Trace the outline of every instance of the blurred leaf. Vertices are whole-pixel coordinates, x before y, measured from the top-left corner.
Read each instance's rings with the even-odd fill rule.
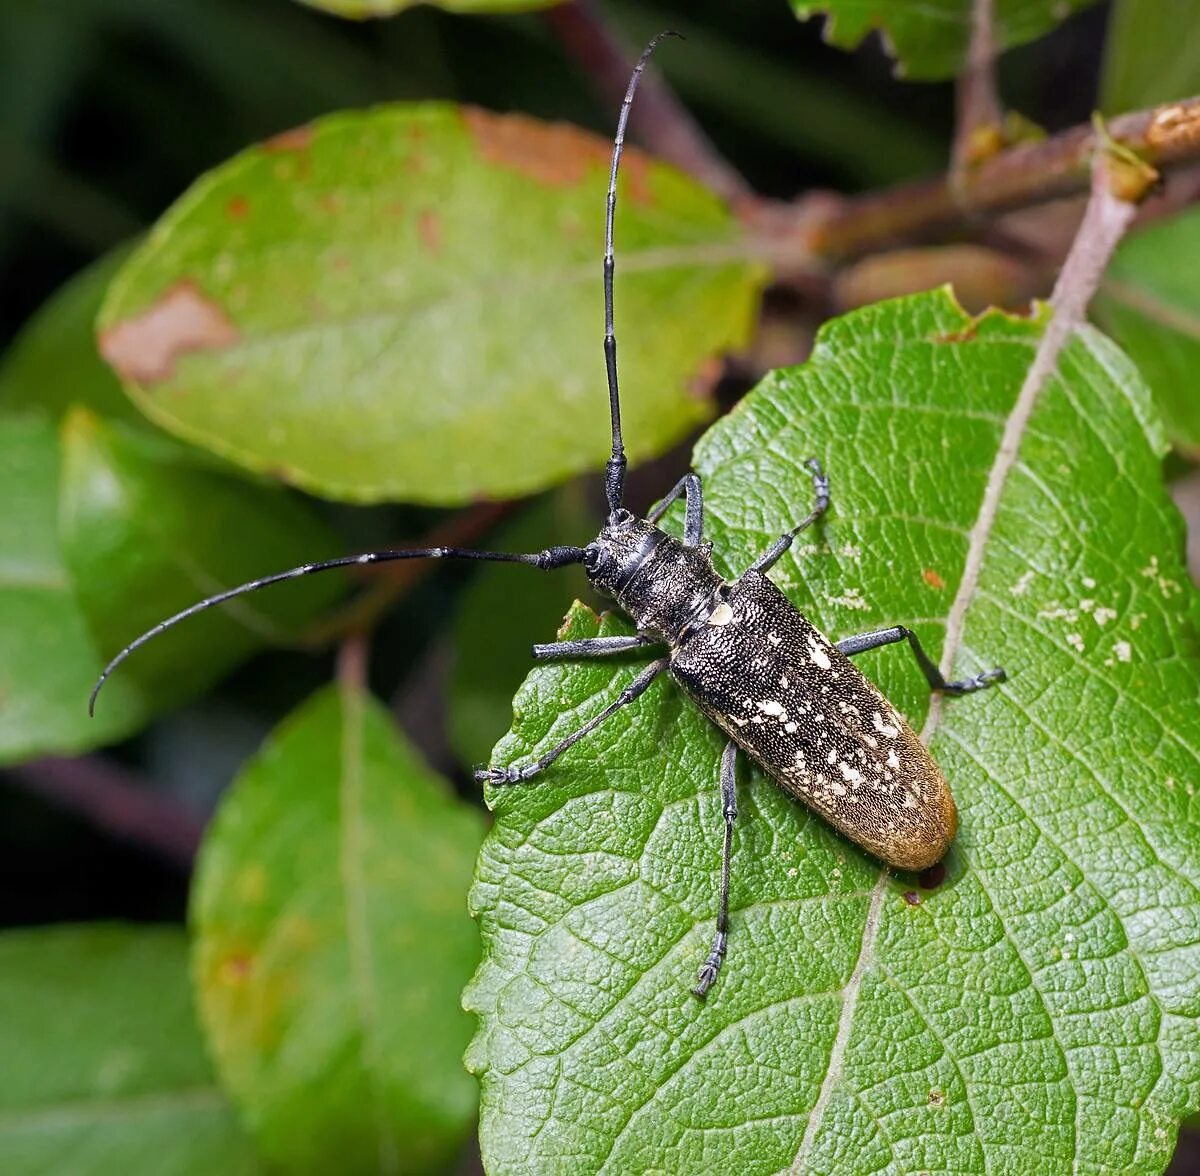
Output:
[[[190,458],[176,443],[126,432],[78,408],[65,417],[60,436],[50,422],[37,418],[0,419],[0,626],[0,763],[42,754],[75,752],[113,741],[137,729],[156,713],[198,692],[269,636],[287,632],[339,592],[338,577],[320,577],[246,602],[246,607],[199,617],[140,651],[111,679],[91,721],[86,710],[87,695],[104,664],[127,640],[199,596],[329,551],[332,539],[305,509],[273,487],[254,485],[212,470],[206,454]]]
[[[301,502],[275,487],[246,481],[212,468],[207,454],[193,455],[176,444],[111,427],[82,409],[65,418],[60,522],[65,562],[71,571],[77,597],[103,652],[109,656],[155,623],[202,598],[258,576],[339,553],[331,534]],[[293,582],[197,616],[138,652],[120,671],[127,688],[139,683],[147,699],[195,693],[267,640],[284,641],[345,590],[342,574],[334,572]]]
[[[122,247],[84,269],[63,285],[26,325],[4,355],[0,368],[0,411],[37,411],[60,417],[72,403],[84,405],[107,416],[141,422],[145,419],[124,393],[116,377],[100,357],[96,346],[94,325],[107,285],[131,251]]]
[[[1113,115],[1160,103],[1189,97],[1200,91],[1200,54],[1196,50],[1195,34],[1200,25],[1200,0],[1115,0],[1111,11],[1105,45],[1101,91],[1101,109]]]
[[[1160,482],[1162,440],[1144,387],[1126,358],[1091,329],[1074,336],[1026,426],[990,517],[984,495],[1041,326],[995,313],[972,321],[942,291],[875,306],[826,325],[810,364],[771,375],[697,446],[718,567],[741,570],[807,507],[812,493],[802,459],[815,452],[831,475],[835,502],[826,525],[786,555],[772,576],[818,624],[836,636],[896,622],[914,623],[936,660],[972,542],[982,561],[954,666],[956,675],[1003,663],[1010,682],[980,697],[947,701],[932,724],[932,750],[953,786],[962,820],[943,886],[918,893],[913,877],[891,875],[758,772],[743,770],[734,847],[730,956],[706,1004],[688,992],[712,938],[720,851],[719,732],[665,679],[566,755],[541,781],[489,792],[497,819],[483,846],[471,903],[481,921],[485,959],[465,998],[481,1022],[467,1060],[483,1081],[481,1141],[489,1171],[541,1171],[570,1155],[572,1172],[710,1171],[815,1173],[1161,1171],[1171,1156],[1178,1120],[1196,1105],[1200,868],[1192,795],[1200,778],[1200,603],[1181,565],[1182,528]],[[597,662],[535,670],[515,699],[515,730],[496,748],[496,763],[526,762],[601,708],[635,672]],[[919,728],[929,712],[927,690],[906,650],[883,650],[860,663]],[[628,630],[577,610],[569,635]]]
[[[363,19],[388,16],[412,7],[419,3],[432,3],[449,11],[465,13],[504,13],[528,11],[552,6],[561,0],[298,0],[302,4],[339,16],[356,19]]]
[[[455,660],[450,688],[449,737],[453,749],[466,766],[485,763],[499,734],[512,722],[512,696],[530,668],[532,643],[552,641],[571,599],[588,591],[587,579],[580,566],[565,568],[553,575],[528,575],[517,582],[509,565],[483,565],[463,593],[454,626]],[[542,499],[493,536],[488,547],[505,551],[533,551],[556,544],[582,544],[598,531],[599,520],[588,514],[579,486],[568,486]]]
[[[791,0],[793,9],[802,20],[822,13],[824,17],[824,37],[827,42],[842,49],[855,49],[869,33],[879,30],[888,54],[896,60],[896,74],[913,81],[953,77],[963,66],[970,36],[974,0],[925,0],[921,3],[853,0]],[[1000,50],[1035,40],[1053,29],[1075,11],[1088,6],[1095,0],[994,0],[994,42]]]
[[[401,738],[386,711],[366,694],[346,686],[321,691],[283,723],[227,795],[202,851],[193,902],[196,943],[194,970],[201,1011],[224,1084],[243,1109],[265,1155],[291,1172],[421,1172],[438,1170],[460,1149],[476,1113],[476,1090],[460,1063],[471,1025],[459,1006],[459,990],[478,958],[478,940],[461,900],[481,838],[482,815],[457,801]]]
[[[12,1175],[134,1176],[155,1173],[177,1176],[232,1176],[259,1171],[250,1145],[215,1083],[195,1021],[187,978],[185,937],[176,929],[88,925],[5,932],[0,938],[0,1046],[5,1062],[0,1098],[0,1167]]]
[[[704,30],[688,21],[686,48],[656,56],[655,64],[689,107],[720,112],[721,120],[771,144],[770,167],[778,175],[781,155],[827,164],[851,189],[879,186],[944,170],[949,150],[945,138],[913,111],[899,110],[881,98],[862,94],[839,75],[798,68],[791,58],[771,57],[760,45],[750,46]],[[641,0],[607,0],[604,12],[615,13],[629,43],[644,42],[675,18],[658,8],[647,8]]]
[[[1200,271],[1200,208],[1193,208],[1141,230],[1124,241],[1110,266],[1093,309],[1094,316],[1128,351],[1150,386],[1171,440],[1184,448],[1200,452],[1200,394],[1196,378],[1200,368],[1200,292],[1194,275]]]
[[[573,128],[443,105],[393,107],[334,116],[250,150],[203,179],[168,214],[114,282],[102,315],[102,348],[146,413],[166,428],[241,463],[332,497],[359,500],[390,498],[444,504],[527,493],[599,464],[608,450],[607,403],[600,346],[602,238],[608,143]],[[617,231],[625,430],[635,459],[660,451],[708,413],[714,354],[745,341],[764,276],[737,224],[715,198],[679,173],[630,151],[625,160]]]

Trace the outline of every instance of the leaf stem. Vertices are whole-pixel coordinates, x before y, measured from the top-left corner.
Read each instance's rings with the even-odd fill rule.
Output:
[[[1100,146],[1095,152],[1091,170],[1091,194],[1085,214],[1057,280],[1050,301],[1052,311],[1013,408],[1007,419],[995,461],[990,471],[980,510],[971,532],[960,585],[948,614],[940,667],[944,675],[951,673],[961,642],[967,614],[979,580],[986,549],[995,523],[1006,480],[1017,460],[1019,450],[1041,392],[1056,369],[1061,351],[1073,333],[1084,323],[1088,305],[1099,286],[1116,247],[1136,215],[1137,204],[1120,196],[1115,174],[1121,166],[1111,147]],[[920,737],[927,747],[942,718],[944,696],[934,693]]]
[[[334,613],[321,619],[303,633],[298,643],[304,648],[321,648],[349,634],[368,632],[388,608],[432,572],[435,560],[412,560],[382,566],[371,571],[372,586]],[[510,513],[517,503],[508,501],[479,503],[454,515],[422,536],[415,546],[469,546]],[[409,546],[408,541],[395,546]]]
[[[23,786],[26,790],[80,816],[107,833],[138,846],[173,865],[189,871],[202,835],[204,820],[153,789],[150,783],[116,764],[96,755],[75,758],[45,757],[8,768],[6,778]]]
[[[956,82],[956,122],[952,153],[951,177],[957,182],[962,178],[977,156],[980,134],[991,128],[999,128],[1003,114],[996,81],[993,27],[994,21],[993,0],[974,0],[972,11],[972,31],[964,67]]]
[[[649,150],[684,170],[728,201],[752,200],[755,196],[747,182],[714,146],[657,71],[651,68],[644,76],[630,119],[634,131]],[[543,17],[604,100],[616,106],[623,98],[634,59],[625,51],[594,0],[574,0],[548,8]]]

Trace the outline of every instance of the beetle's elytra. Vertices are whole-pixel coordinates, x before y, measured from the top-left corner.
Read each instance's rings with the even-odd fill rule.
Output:
[[[703,538],[702,486],[697,474],[688,474],[642,519],[622,507],[626,462],[622,440],[613,311],[613,228],[618,172],[630,106],[646,61],[663,34],[651,40],[633,71],[620,112],[608,186],[603,277],[606,363],[613,444],[604,481],[609,514],[599,534],[584,547],[555,547],[532,553],[489,552],[446,547],[377,551],[301,566],[226,590],[185,609],[135,639],[110,662],[93,689],[89,710],[108,676],[135,648],[195,613],[272,584],[337,567],[418,558],[456,558],[520,563],[546,570],[582,562],[593,586],[613,599],[637,622],[638,636],[597,638],[534,646],[534,658],[590,658],[643,647],[661,651],[607,707],[532,764],[478,770],[477,779],[513,784],[531,779],[618,710],[631,703],[665,671],[729,738],[720,766],[724,835],[715,937],[692,991],[704,998],[726,957],[732,832],[737,813],[735,775],[737,749],[744,751],[790,794],[808,805],[839,831],[891,867],[920,870],[940,860],[956,835],[957,813],[946,780],[918,738],[880,692],[850,663],[849,656],[906,639],[932,689],[957,694],[972,692],[1004,679],[999,668],[963,681],[947,682],[908,628],[895,626],[830,643],[766,577],[798,533],[817,522],[829,506],[829,483],[815,458],[808,461],[815,500],[810,510],[732,583],[717,574]],[[682,497],[686,508],[681,541],[657,527],[668,507]]]

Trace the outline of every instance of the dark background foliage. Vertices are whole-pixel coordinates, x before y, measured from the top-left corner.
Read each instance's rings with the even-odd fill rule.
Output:
[[[443,98],[574,122],[609,136],[614,115],[568,56],[545,15],[457,16],[422,7],[385,22],[343,23],[286,0],[50,0],[0,9],[0,350],[61,284],[95,259],[142,233],[197,176],[252,143],[324,113],[391,100]],[[762,194],[786,199],[813,187],[855,192],[943,169],[954,124],[953,84],[900,82],[875,39],[850,55],[824,44],[818,22],[799,23],[784,2],[747,5],[711,0],[650,4],[623,0],[606,8],[623,40],[635,45],[657,27],[680,25],[691,37],[686,51],[660,56],[661,71],[722,152]],[[9,769],[0,793],[0,923],[7,927],[106,919],[183,922],[188,893],[190,847],[228,780],[274,725],[333,674],[333,653],[276,649],[252,659],[203,699],[184,706],[109,753],[113,764],[143,788],[161,837],[145,838],[114,814],[80,813],[74,803],[70,773]],[[383,621],[373,640],[369,683],[431,762],[473,800],[479,794],[450,734],[446,698],[451,681],[472,675],[473,650],[454,647],[449,628],[472,573],[440,569],[414,586]],[[1047,37],[1004,55],[1000,72],[1005,101],[1051,131],[1085,121],[1095,106],[1109,9],[1101,3],[1075,15]],[[325,503],[320,508],[348,551],[425,535],[443,522],[444,512],[396,505],[356,510]],[[686,446],[657,464],[654,485],[665,483],[685,460]],[[1186,1134],[1173,1171],[1200,1170]],[[594,482],[576,490],[581,517],[596,504]],[[734,375],[719,390],[728,404],[747,386]],[[598,374],[599,339],[588,369]],[[572,590],[560,585],[563,609]]]

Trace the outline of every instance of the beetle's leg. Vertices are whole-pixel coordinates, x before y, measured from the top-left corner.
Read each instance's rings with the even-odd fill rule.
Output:
[[[535,660],[577,659],[602,657],[646,646],[661,645],[662,641],[642,635],[589,638],[545,644],[535,644],[532,648],[532,655]]]
[[[528,780],[540,772],[581,739],[603,723],[620,709],[632,702],[644,692],[660,673],[668,668],[670,658],[665,656],[647,665],[630,684],[623,689],[616,699],[595,716],[534,762],[524,767],[493,768],[477,770],[474,774],[476,780],[497,783],[514,783]]]
[[[810,526],[822,517],[828,508],[830,500],[829,481],[817,458],[809,458],[804,463],[811,473],[814,496],[814,504],[808,515],[771,545],[748,570],[763,573],[767,572],[791,545],[796,535]]]
[[[727,952],[728,916],[733,826],[737,815],[736,792],[736,761],[737,745],[731,740],[724,749],[720,769],[720,787],[725,825],[722,858],[722,869],[717,916],[717,928],[710,952],[699,971],[698,982],[692,992],[703,1000],[717,976]]]
[[[957,681],[947,681],[936,665],[924,650],[914,632],[903,626],[896,626],[846,638],[834,644],[844,654],[850,656],[907,639],[917,662],[932,690],[954,695],[962,695],[986,688],[1005,679],[1005,671],[998,667],[981,673],[969,679]]]
[[[703,511],[702,488],[700,477],[694,473],[689,473],[682,476],[670,493],[652,508],[647,515],[647,521],[655,525],[666,511],[682,494],[685,498],[685,518],[683,544],[688,547],[698,546],[702,542],[703,532]]]

